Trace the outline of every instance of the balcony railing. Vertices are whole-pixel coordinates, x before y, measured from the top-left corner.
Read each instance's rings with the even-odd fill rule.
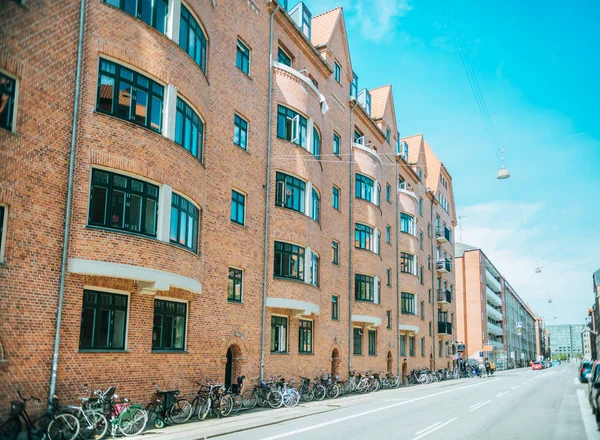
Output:
[[[488,315],[489,316],[498,321],[502,321],[503,320],[503,316],[501,312],[497,310],[489,304],[486,304],[486,307]]]
[[[437,292],[437,302],[440,303],[452,303],[452,291],[445,289],[438,289]]]
[[[441,335],[451,335],[452,333],[452,323],[450,322],[443,322],[439,321],[438,324],[438,334]]]
[[[490,270],[485,269],[485,274],[486,284],[495,292],[501,292],[502,290],[501,286],[497,279],[488,271]]]
[[[498,295],[494,292],[488,287],[486,285],[486,296],[488,301],[492,304],[498,307],[502,307],[502,300],[499,295]]]
[[[443,226],[437,226],[436,231],[436,238],[439,243],[451,242],[451,230],[448,228],[442,225]]]
[[[436,265],[438,273],[446,273],[451,271],[452,269],[452,265],[450,260],[448,259],[442,259],[438,260]]]
[[[497,336],[503,335],[503,331],[502,327],[499,326],[488,321],[487,324],[487,326],[488,332],[494,335],[499,335]]]

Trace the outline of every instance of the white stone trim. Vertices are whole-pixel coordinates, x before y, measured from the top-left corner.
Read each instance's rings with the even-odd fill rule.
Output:
[[[321,105],[322,114],[325,114],[329,108],[325,96],[321,94],[314,84],[312,82],[309,77],[302,74],[293,68],[278,62],[272,59],[272,66],[289,73],[302,81],[319,97],[319,101]]]
[[[420,329],[419,326],[400,324],[398,326],[399,331],[402,332],[418,334]]]
[[[159,203],[158,210],[157,233],[157,240],[168,243],[170,239],[170,231],[172,195],[173,191],[170,185],[163,184],[159,188]]]
[[[177,92],[177,88],[172,84],[168,84],[165,88],[165,92],[164,103],[165,101],[163,116],[163,135],[169,139],[174,141],[175,137],[176,119]]]
[[[179,44],[180,23],[181,19],[181,0],[172,0],[169,2],[167,30],[166,35],[170,38],[177,44]]]
[[[367,328],[372,328],[381,326],[381,318],[371,316],[363,315],[351,315],[351,321],[354,322],[359,322],[367,324]]]
[[[353,147],[364,151],[368,153],[377,159],[381,165],[383,165],[381,159],[375,150],[371,149],[370,148],[358,143],[353,143]]]
[[[180,288],[198,294],[202,293],[202,284],[198,281],[194,279],[173,273],[150,268],[124,264],[84,259],[70,258],[68,262],[68,272],[73,273],[87,275],[101,276],[115,278],[121,278],[138,281],[140,291],[146,293],[153,293],[157,290],[168,290],[172,287]]]
[[[298,317],[301,316],[310,316],[311,314],[320,315],[320,308],[318,305],[304,301],[280,298],[267,297],[266,302],[266,307],[271,308],[277,308],[288,309],[293,311],[292,316]]]

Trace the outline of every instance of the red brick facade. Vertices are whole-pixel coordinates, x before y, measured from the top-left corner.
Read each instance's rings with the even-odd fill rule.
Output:
[[[102,0],[87,0],[85,10],[81,88],[77,126],[71,212],[57,376],[57,392],[69,400],[79,395],[84,382],[101,388],[115,383],[120,393],[142,401],[150,397],[152,382],[191,391],[197,378],[224,379],[227,362],[232,363],[232,374],[255,378],[261,374],[261,340],[264,335],[264,374],[294,377],[334,372],[345,378],[349,369],[408,373],[414,367],[452,366],[445,347],[439,360],[438,341],[444,346],[457,335],[437,336],[437,308],[453,313],[454,304],[437,304],[435,225],[428,229],[437,212],[450,229],[456,224],[450,176],[425,142],[407,138],[410,156],[397,155],[398,132],[390,87],[370,90],[373,98],[371,114],[349,97],[353,73],[341,8],[313,18],[312,44],[275,2],[190,0],[183,3],[203,28],[208,42],[206,74],[180,46],[171,19],[166,34]],[[79,2],[44,2],[31,0],[26,8],[8,0],[0,22],[0,72],[18,79],[17,118],[12,132],[0,129],[0,202],[7,214],[0,274],[0,340],[5,358],[0,360],[0,410],[13,398],[15,388],[44,397],[50,382],[58,302],[76,78]],[[134,234],[89,224],[93,169],[125,175],[159,187],[157,237]],[[165,87],[161,132],[97,111],[99,67],[101,57],[139,73]],[[127,296],[125,348],[121,350],[85,350],[80,348],[84,289]],[[186,302],[185,350],[168,351],[152,350],[155,298]],[[171,191],[188,200],[199,209],[198,253],[169,242],[169,203]],[[175,93],[204,121],[204,153],[201,161],[177,144],[170,133],[176,113],[168,94]],[[318,283],[309,284],[310,266],[306,263],[305,282],[277,277],[274,272],[275,242],[292,243],[318,254]],[[313,189],[320,198],[320,221],[311,219],[308,203],[304,213],[277,205],[277,171],[305,181],[311,203]],[[278,108],[281,104],[306,118],[308,141],[312,141],[314,127],[320,135],[320,157],[278,135]],[[271,353],[271,316],[287,317],[287,353]],[[355,223],[367,225],[380,233],[380,246],[376,252],[355,247]],[[381,280],[373,301],[355,301],[354,280],[357,273]],[[372,179],[382,192],[378,203],[355,197],[356,172]],[[272,13],[273,61],[277,61],[280,47],[292,58],[292,67],[273,62],[271,127],[269,132],[269,32]],[[229,267],[243,270],[243,301],[227,301]],[[245,194],[245,225],[230,222],[232,190]],[[248,122],[247,150],[233,143],[234,113]],[[236,68],[236,42],[239,38],[250,51],[249,75]],[[312,352],[300,353],[300,321],[312,321]],[[417,275],[400,272],[400,252],[414,254]],[[415,315],[401,313],[401,292],[415,294]],[[399,232],[401,211],[415,217],[415,234]],[[414,335],[414,353],[400,354],[399,338]],[[353,328],[362,332],[362,354],[353,354]],[[332,319],[332,294],[338,297],[339,319]],[[339,244],[339,264],[332,263],[332,240]],[[375,353],[369,354],[369,330],[376,331]],[[332,187],[339,188],[339,209],[332,208]],[[355,129],[364,136],[363,146],[354,144]],[[440,206],[439,192],[449,201],[448,213]],[[340,153],[333,152],[334,133],[340,138]],[[439,276],[453,285],[454,271]],[[171,14],[179,8],[179,0],[169,0]],[[442,248],[453,256],[453,238]],[[268,227],[266,274],[263,255]],[[398,179],[408,183],[409,190],[399,190]],[[419,278],[419,265],[424,265],[422,284]]]

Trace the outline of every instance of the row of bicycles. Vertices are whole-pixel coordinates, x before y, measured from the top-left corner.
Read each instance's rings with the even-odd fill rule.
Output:
[[[195,382],[199,389],[191,399],[183,398],[179,390],[161,390],[157,384],[153,384],[154,394],[151,401],[146,405],[135,403],[116,394],[116,386],[111,386],[105,390],[97,389],[92,392],[85,384],[84,389],[85,394],[77,405],[61,405],[57,397],[53,397],[47,408],[34,415],[35,409],[43,408],[41,400],[34,397],[26,398],[17,390],[18,400],[11,402],[10,414],[4,422],[0,422],[0,440],[14,440],[23,430],[27,431],[30,440],[99,440],[109,434],[113,437],[138,435],[148,427],[161,428],[167,425],[185,423],[193,417],[203,421],[208,417],[225,417],[243,410],[247,410],[257,407],[294,407],[302,401],[318,401],[328,398],[333,399],[353,393],[363,394],[381,389],[398,388],[402,383],[401,378],[390,374],[351,371],[346,382],[326,373],[312,379],[301,376],[299,383],[276,376],[262,381],[256,377],[254,386],[244,389],[245,376],[238,377],[236,383],[228,387],[215,381]]]
[[[460,372],[458,368],[452,370],[446,369],[433,370],[425,369],[413,369],[407,377],[407,381],[409,385],[418,384],[428,384],[443,381],[457,379],[464,377]]]

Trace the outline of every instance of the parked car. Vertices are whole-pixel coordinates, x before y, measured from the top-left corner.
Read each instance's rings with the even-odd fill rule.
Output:
[[[594,361],[591,368],[590,373],[588,373],[589,377],[588,384],[588,399],[594,413],[594,391],[596,391],[594,388],[594,384],[600,380],[600,361]]]
[[[532,365],[532,370],[541,370],[543,369],[543,365],[542,362],[533,362]]]
[[[582,362],[579,368],[579,379],[581,383],[587,383],[588,381],[588,373],[590,373],[592,368],[592,362],[590,361],[586,361]]]

